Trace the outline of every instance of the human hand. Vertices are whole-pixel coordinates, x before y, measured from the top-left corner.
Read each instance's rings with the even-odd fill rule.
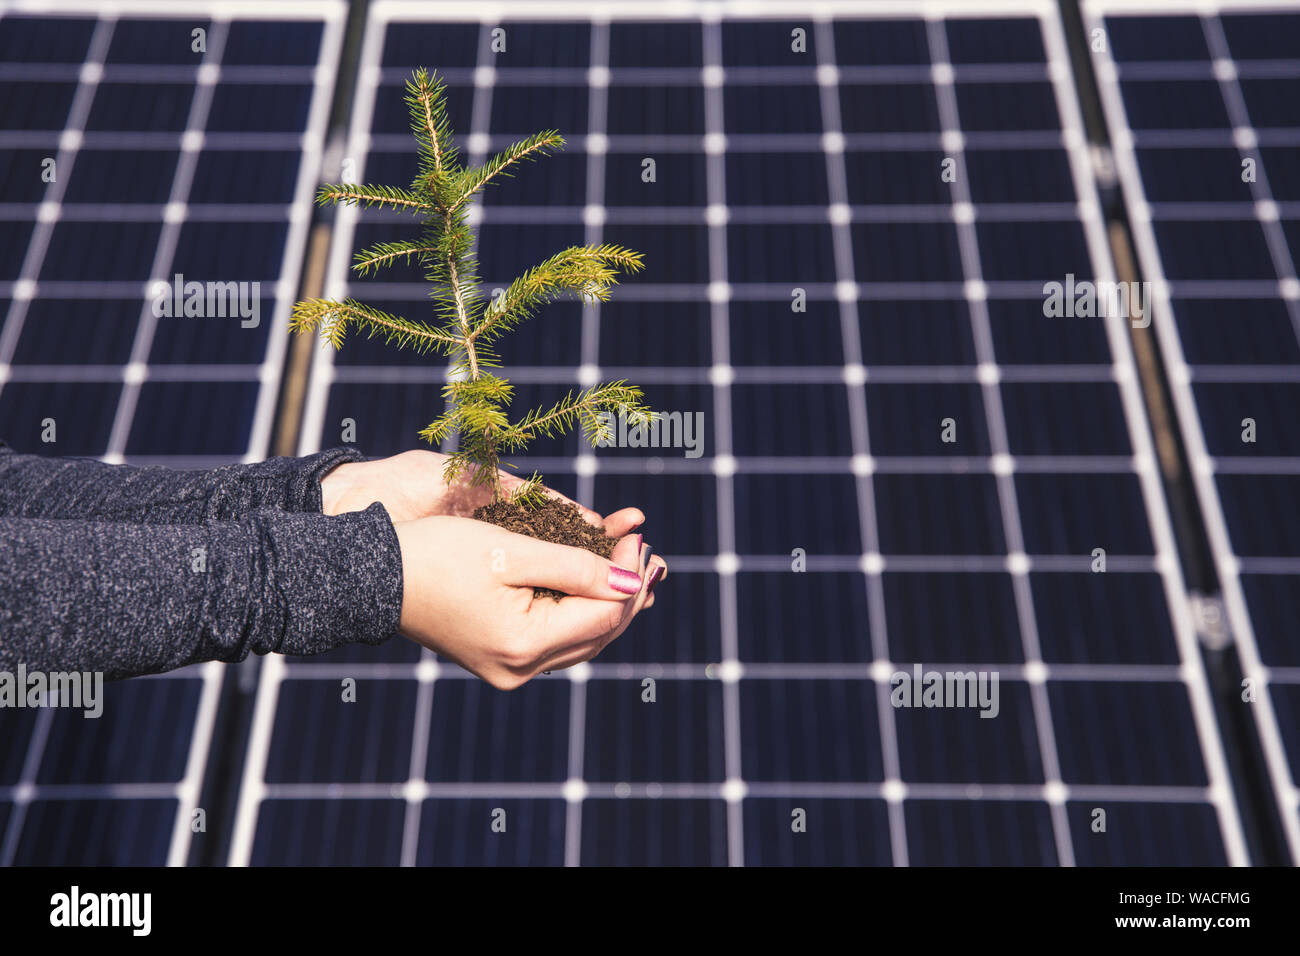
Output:
[[[404,636],[453,660],[498,689],[512,690],[543,671],[561,669],[592,658],[626,629],[635,615],[653,603],[652,587],[667,571],[660,557],[651,558],[639,535],[622,537],[610,561],[583,549],[544,542],[481,522],[454,516],[437,516],[393,523],[401,546],[404,582],[400,629]],[[533,587],[550,587],[570,595],[559,601],[534,597]]]

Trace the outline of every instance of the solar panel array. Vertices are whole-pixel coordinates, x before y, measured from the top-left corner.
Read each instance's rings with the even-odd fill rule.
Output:
[[[93,3],[0,5],[0,312],[0,419],[7,440],[21,451],[189,466],[265,458],[285,349],[285,320],[295,294],[332,87],[332,72],[318,68],[338,59],[343,4],[197,3],[178,19],[160,18],[154,3],[120,3],[110,12]],[[0,863],[180,864],[203,836],[191,827],[210,747],[224,667],[215,663],[106,687],[102,718],[86,720],[78,710],[0,710]],[[258,303],[239,316],[163,317],[154,311],[157,282],[241,282]]]
[[[672,571],[653,608],[596,660],[502,694],[407,641],[261,662],[249,738],[220,744],[245,753],[228,859],[231,864],[1236,864],[1250,862],[1161,487],[1124,316],[1048,316],[1043,284],[1115,280],[1057,6],[1052,0],[752,6],[724,16],[714,4],[428,3],[381,0],[369,4],[348,138],[339,159],[320,157],[345,8],[340,4],[210,2],[204,55],[189,54],[193,23],[137,19],[146,6],[119,5],[117,16],[21,3],[0,15],[0,215],[12,274],[0,275],[0,419],[11,442],[35,450],[192,465],[265,456],[316,181],[410,182],[415,169],[401,89],[413,66],[433,67],[448,81],[452,122],[472,162],[543,126],[561,130],[570,147],[490,192],[475,213],[488,290],[568,243],[612,241],[645,252],[648,267],[600,306],[556,305],[504,342],[517,411],[610,377],[639,383],[656,409],[703,414],[703,450],[585,449],[575,437],[539,443],[517,464],[603,512],[635,503]],[[0,862],[186,862],[199,839],[188,827],[210,746],[221,664],[113,687],[101,721],[66,712],[0,711]],[[299,451],[354,441],[370,456],[403,451],[441,410],[446,368],[363,339],[315,352]],[[1243,570],[1234,629],[1260,646],[1278,799],[1295,803],[1277,730],[1296,681],[1284,642],[1286,549],[1243,549],[1235,532],[1219,566]],[[324,290],[422,319],[429,304],[417,270],[358,280],[348,271],[354,250],[413,228],[391,213],[338,211]],[[147,287],[173,275],[263,281],[269,297],[259,329],[152,317]],[[1000,674],[999,714],[891,706],[892,675],[913,669]],[[1185,362],[1180,427],[1227,400],[1198,390],[1222,326],[1175,301],[1176,333],[1160,328],[1167,359],[1198,320],[1206,363]],[[1287,130],[1254,122],[1276,216],[1262,220],[1270,253],[1287,227]],[[1257,358],[1282,340],[1276,315],[1239,358],[1242,384],[1294,380]],[[1200,300],[1244,276],[1203,271],[1197,259],[1170,288]],[[1277,255],[1248,291],[1295,311]],[[1197,81],[1208,65],[1184,54],[1140,73]],[[1229,452],[1211,444],[1201,503],[1221,492]],[[1261,423],[1285,407],[1280,391],[1244,396]],[[1150,84],[1150,116],[1169,116],[1188,100]],[[1285,475],[1294,456],[1284,443],[1248,464]],[[1153,41],[1126,59],[1107,20],[1119,74],[1164,48]],[[1283,56],[1269,52],[1257,78],[1295,83]],[[1242,197],[1227,195],[1200,219],[1240,219]],[[61,443],[40,449],[40,421],[57,417]],[[97,299],[95,318],[70,317],[76,299]],[[44,185],[33,172],[54,156],[59,180]],[[1286,119],[1285,100],[1264,92],[1271,117]],[[1189,211],[1160,241],[1183,242]],[[1228,267],[1259,268],[1248,246]],[[1229,145],[1224,143],[1152,139],[1151,146]],[[1148,159],[1186,170],[1184,153]]]
[[[1093,50],[1143,271],[1155,283],[1157,329],[1214,554],[1232,632],[1258,697],[1252,706],[1293,860],[1300,856],[1300,644],[1295,640],[1300,544],[1295,501],[1300,497],[1300,433],[1294,419],[1300,393],[1300,97],[1300,11],[1293,5],[1201,5],[1192,13],[1089,1],[1085,9],[1089,30],[1101,30],[1110,42]]]
[[[1246,857],[1142,414],[1123,320],[1044,317],[1043,282],[1113,278],[1054,5],[937,8],[929,19],[877,15],[869,4],[841,17],[590,21],[576,5],[556,20],[483,20],[471,5],[408,5],[373,5],[347,156],[361,181],[406,183],[414,172],[400,88],[413,65],[434,64],[448,81],[452,122],[473,161],[538,127],[560,128],[571,148],[485,197],[478,254],[490,289],[565,243],[611,241],[644,251],[649,268],[599,308],[557,307],[506,345],[506,372],[525,407],[604,378],[629,378],[662,410],[705,413],[704,454],[580,448],[575,438],[545,444],[519,463],[604,512],[634,502],[649,514],[648,540],[666,553],[673,576],[654,610],[594,662],[502,694],[405,643],[297,660],[269,659],[263,670],[231,861],[238,863],[1242,863]],[[397,452],[439,411],[446,370],[363,341],[317,355],[301,452],[338,443],[347,425],[370,454]],[[347,272],[353,250],[406,229],[396,215],[343,210],[327,290],[420,318],[428,304],[415,270],[356,282]],[[1001,714],[893,708],[890,675],[918,663],[927,669],[1001,672]],[[358,681],[357,703],[340,704],[343,679]],[[1106,549],[1107,573],[1092,574],[1093,548]],[[1095,808],[1108,811],[1108,833],[1092,833]]]

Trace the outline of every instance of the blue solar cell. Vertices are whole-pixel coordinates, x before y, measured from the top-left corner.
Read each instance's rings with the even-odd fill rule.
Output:
[[[726,157],[727,201],[732,206],[800,205],[809,206],[825,206],[828,202],[826,158],[819,152],[749,153],[733,152]]]
[[[494,53],[493,64],[498,70],[519,67],[540,68],[574,68],[588,66],[591,44],[589,23],[575,22],[503,22],[497,27],[504,31],[505,49]]]
[[[797,134],[820,133],[823,127],[820,100],[820,88],[812,83],[799,85],[793,84],[750,86],[729,83],[724,89],[724,128],[726,133],[753,134]]]
[[[152,20],[125,18],[114,23],[111,43],[105,60],[106,64],[146,64],[197,65],[204,60],[204,50],[194,50],[197,39],[194,35],[195,30],[204,30],[204,46],[206,46],[206,34],[210,32],[211,24],[207,19],[183,20]]]
[[[700,67],[702,63],[702,30],[700,24],[691,22],[639,22],[619,20],[609,25],[609,65],[611,69],[651,67]]]
[[[1300,583],[1295,575],[1250,573],[1241,575],[1241,583],[1251,617],[1252,626],[1262,662],[1266,665],[1276,667],[1300,667],[1300,643],[1294,640],[1293,623],[1300,615]]]
[[[697,153],[668,153],[652,148],[633,153],[609,153],[605,160],[605,205],[612,207],[704,206],[707,202],[706,157]],[[643,162],[648,158],[654,160],[653,181],[646,180],[652,170]]]
[[[103,684],[102,715],[91,720],[82,709],[63,707],[54,711],[37,776],[38,784],[80,784],[174,782],[183,779],[190,748],[190,733],[197,715],[201,680],[175,678],[167,679]],[[170,733],[155,733],[156,728],[170,728]]]
[[[766,301],[733,301],[729,306],[730,360],[735,366],[838,366],[844,362],[843,335],[838,302],[804,298],[804,312],[795,312],[792,307],[798,300],[792,295],[790,303]],[[710,352],[706,349],[692,353],[706,363]]]
[[[1175,220],[1155,219],[1151,224],[1160,248],[1165,275],[1170,279],[1275,279],[1264,231],[1257,219]]]
[[[0,203],[39,203],[46,193],[47,185],[42,176],[46,160],[54,158],[57,153],[57,144],[52,141],[46,148],[14,149],[7,148],[0,152]]]
[[[1220,474],[1215,477],[1234,553],[1238,555],[1300,557],[1300,528],[1295,513],[1295,501],[1300,499],[1300,476],[1279,474]]]
[[[698,135],[704,133],[704,91],[698,86],[664,86],[649,84],[615,84],[608,87],[607,132],[613,135],[625,135],[642,137],[664,135]]]
[[[860,663],[872,660],[865,579],[859,572],[786,571],[742,572],[736,576],[740,660],[761,663]]]
[[[1300,402],[1300,384],[1277,382],[1194,383],[1193,390],[1208,452],[1217,456],[1260,457],[1267,456],[1300,456],[1300,435],[1294,429],[1295,410]],[[1245,441],[1246,419],[1253,421],[1251,441]]]
[[[573,365],[581,347],[582,307],[578,302],[566,301],[551,304],[532,319],[520,325],[506,337],[493,345],[505,366],[546,366]],[[429,312],[427,299],[422,312]]]
[[[1199,18],[1192,16],[1107,16],[1105,20],[1105,33],[1115,59],[1121,62],[1129,61],[1206,60],[1210,58],[1202,24]]]
[[[1277,711],[1278,724],[1287,755],[1287,761],[1293,778],[1300,777],[1300,735],[1296,729],[1300,724],[1300,684],[1271,683],[1270,693]]]
[[[936,132],[941,129],[936,98],[933,85],[919,83],[862,84],[841,83],[839,91],[842,129],[846,133],[903,133]]]
[[[245,382],[188,380],[183,382],[146,382],[142,387],[127,445],[127,455],[215,455],[236,457],[247,454],[253,415],[257,403],[260,381],[254,380]],[[205,319],[171,319],[166,322],[212,321]]]
[[[576,222],[536,224],[506,224],[485,222],[479,230],[478,256],[481,274],[487,282],[503,286],[525,271],[567,246],[584,244],[583,226]],[[648,250],[637,244],[634,227],[620,226],[607,231],[605,241],[614,242],[647,253],[647,272],[657,267]],[[397,238],[391,225],[385,230],[374,230],[375,237],[390,240]],[[667,236],[667,229],[660,227],[659,237],[663,242]],[[645,281],[645,273],[639,273],[637,281]],[[658,268],[663,269],[661,258]],[[360,238],[356,248],[361,248]]]
[[[859,282],[915,282],[960,281],[964,278],[956,230],[951,223],[905,222],[880,222],[876,223],[854,223],[851,227],[855,274]]]
[[[28,753],[29,743],[35,724],[38,710],[7,707],[0,710],[0,786],[12,786],[19,782]]]
[[[0,62],[57,63],[80,63],[85,57],[97,22],[91,18],[7,15],[0,19]]]
[[[834,22],[835,59],[837,64],[843,66],[859,65],[866,66],[891,65],[930,65],[930,58],[925,24],[922,20],[899,19],[852,20],[842,19]]]
[[[1148,202],[1248,202],[1252,200],[1250,184],[1242,181],[1242,161],[1236,148],[1226,144],[1216,147],[1142,148],[1135,150],[1145,191]]]
[[[792,287],[811,282],[829,282],[835,280],[835,263],[830,226],[816,223],[756,224],[734,223],[727,230],[729,279],[736,282],[790,282]]]
[[[997,361],[1004,365],[1063,364],[1111,364],[1112,359],[1104,321],[1096,318],[1082,317],[1047,317],[1043,316],[1044,298],[1026,300],[990,299],[987,304]]]
[[[604,227],[604,241],[618,244],[643,253],[645,268],[626,280],[629,284],[646,285],[661,283],[703,283],[709,280],[708,233],[704,223],[675,225],[618,223]]]
[[[360,799],[325,799],[295,800],[274,798],[261,802],[250,862],[254,865],[295,866],[339,865],[344,866],[397,866],[401,861],[401,851],[407,805],[404,800]]]
[[[1258,148],[1266,170],[1270,190],[1277,201],[1300,201],[1300,152],[1292,147],[1264,147]]]
[[[1005,554],[1001,514],[993,476],[981,474],[952,475],[944,474],[890,474],[877,474],[873,479],[881,553],[887,555],[929,554],[934,555]]]
[[[405,102],[405,81],[380,84],[377,88],[373,104],[372,131],[376,133],[410,134],[411,119],[408,106]],[[451,127],[462,135],[469,131],[472,113],[474,89],[472,85],[445,83],[447,116]],[[404,146],[397,156],[410,165],[415,159],[409,147]],[[368,160],[366,177],[372,181],[389,181],[371,169]],[[401,182],[410,182],[414,175],[413,170],[410,175],[398,177]],[[372,161],[376,154],[370,153]]]
[[[1295,59],[1298,54],[1295,39],[1300,33],[1300,14],[1292,11],[1275,13],[1263,12],[1235,13],[1228,9],[1219,16],[1232,58],[1240,60],[1263,59]]]
[[[261,297],[255,306],[257,315],[253,316],[254,302],[248,301],[250,317],[161,318],[157,326],[149,355],[150,364],[239,364],[258,365],[264,360],[276,302],[273,298]],[[245,322],[257,322],[256,326],[244,327]]]
[[[720,782],[724,777],[722,727],[722,687],[715,681],[657,679],[654,683],[654,701],[642,700],[650,692],[640,676],[624,680],[595,679],[587,683],[587,705],[584,779],[594,782]],[[680,741],[689,738],[692,746],[682,747]]]
[[[636,366],[663,367],[709,365],[711,352],[711,333],[708,304],[700,301],[666,302],[620,300],[616,298],[600,306],[600,365],[617,367]],[[576,353],[571,344],[566,353],[568,363]]]
[[[971,198],[974,203],[1050,202],[1062,203],[1075,201],[1076,197],[1067,153],[1061,149],[968,149],[964,154]]]
[[[280,275],[288,226],[285,222],[212,221],[206,222],[191,220],[182,227],[172,263],[172,272],[184,274],[188,280],[227,282],[272,281]]]
[[[565,834],[567,806],[563,800],[489,798],[473,800],[432,799],[421,804],[420,833],[416,862],[421,866],[561,866],[564,862]]]
[[[219,85],[214,92],[206,128],[211,132],[295,132],[305,129],[314,89],[310,84],[260,83],[245,84],[225,82]]]
[[[1111,382],[1003,382],[1001,386],[1010,450],[1015,455],[1132,455],[1119,387]]]
[[[978,660],[987,663],[1014,663],[1022,661],[1024,655],[1011,577],[1006,573],[887,572],[882,576],[891,660],[933,662]]]
[[[963,707],[895,707],[894,714],[898,740],[902,779],[906,782],[924,783],[1037,784],[1043,781],[1036,726],[1028,685],[1001,677],[998,682],[996,718],[983,718],[979,714],[994,712],[977,703]],[[904,696],[919,686],[915,681],[885,689]],[[956,672],[978,674],[983,666],[963,665]],[[985,701],[992,701],[991,675],[986,682]],[[922,673],[936,672],[929,662],[922,662]],[[914,678],[915,670],[900,666],[900,670]]]
[[[129,360],[136,327],[142,310],[142,302],[137,299],[98,298],[93,300],[36,298],[29,303],[26,316],[12,361],[14,365],[97,364],[117,365]]]
[[[1010,131],[1059,130],[1060,124],[1053,85],[1046,81],[1028,82],[958,82],[954,86],[961,125],[967,131]]]
[[[408,68],[425,67],[431,70],[444,70],[452,68],[473,68],[477,63],[480,28],[478,23],[434,23],[392,22],[386,30],[382,61],[385,66]]]
[[[439,416],[444,410],[441,375],[434,380],[427,383],[339,383],[332,388],[324,419],[321,447],[333,447],[343,442],[346,433],[371,456],[392,455],[416,446],[418,431]]]
[[[1214,807],[1206,803],[1156,803],[1092,800],[1067,803],[1076,863],[1081,866],[1203,866],[1222,867],[1228,865],[1218,818]],[[1099,808],[1106,811],[1106,829],[1104,833],[1094,832],[1095,810]]]
[[[1162,579],[1155,573],[1088,572],[1035,572],[1030,577],[1042,656],[1047,663],[1078,664],[1175,665],[1180,662]]]
[[[1020,473],[1015,480],[1022,518],[1026,552],[1030,554],[1055,554],[1090,555],[1094,548],[1102,547],[1110,554],[1152,554],[1154,550],[1139,481],[1134,474],[1036,474]]]
[[[1058,861],[1049,806],[1045,802],[998,800],[909,800],[904,803],[909,865],[917,866],[1056,866]]]
[[[858,308],[863,360],[867,365],[967,365],[976,361],[968,308],[963,300],[872,300],[860,300]]]
[[[165,866],[167,862],[177,804],[176,799],[37,799],[28,806],[14,860],[18,866]],[[189,742],[187,734],[181,740],[187,747]]]
[[[492,97],[491,130],[498,133],[514,135],[529,135],[540,129],[555,129],[570,139],[586,132],[588,119],[588,90],[586,86],[528,84],[524,85],[496,85]],[[611,123],[609,132],[618,132]]]
[[[853,205],[874,206],[893,204],[909,204],[942,205],[950,203],[952,198],[951,185],[942,181],[941,174],[945,157],[940,150],[870,151],[845,150],[844,157],[848,199]],[[822,160],[821,154],[814,154],[815,159]]]
[[[820,456],[843,454],[851,445],[847,394],[844,386],[836,384],[784,384],[756,385],[736,384],[731,388],[734,439],[732,451],[741,456],[778,456],[797,455]]]
[[[740,684],[742,771],[744,779],[759,782],[826,782],[842,783],[876,781],[884,779],[875,695],[879,692],[874,682],[858,680],[757,680],[744,680]]]
[[[260,19],[232,21],[225,44],[222,62],[226,66],[245,65],[287,66],[293,65],[314,66],[318,60],[323,24],[319,21],[292,20],[276,21]]]
[[[727,862],[727,814],[725,801],[698,799],[589,799],[583,803],[581,861],[583,866],[725,866]]]
[[[1300,78],[1271,77],[1267,78],[1255,78],[1243,77],[1238,80],[1252,125],[1259,129],[1300,127]]]
[[[813,67],[817,64],[813,24],[806,20],[771,19],[758,21],[724,20],[721,25],[722,61],[724,66],[788,67],[793,66]],[[796,30],[802,30],[802,50],[798,49],[797,37],[792,33]]]
[[[170,197],[179,153],[173,150],[147,150],[133,147],[129,150],[99,149],[82,149],[76,154],[64,197],[65,203],[139,203],[164,204]]]
[[[410,771],[412,723],[415,707],[416,681],[355,679],[355,700],[345,701],[342,680],[322,679],[299,680],[290,678],[281,683],[275,726],[267,759],[266,778],[268,783],[352,783],[407,782]],[[315,728],[309,736],[298,731],[303,725]]]
[[[445,680],[435,683],[431,724],[439,731],[430,735],[425,777],[436,782],[496,782],[563,781],[567,776],[570,681],[557,678],[553,680],[535,680],[508,694],[477,680]],[[483,741],[496,741],[495,746],[483,746]]]
[[[105,81],[98,85],[86,124],[87,131],[137,131],[144,132],[181,131],[186,128],[195,88],[193,83],[161,83],[111,82]]]
[[[1224,129],[1230,125],[1218,83],[1213,78],[1188,80],[1161,79],[1157,80],[1137,79],[1122,80],[1120,85],[1129,124],[1134,130],[1151,129]]]
[[[587,179],[587,156],[573,150],[542,159],[535,165],[520,170],[517,175],[499,178],[481,194],[483,203],[487,208],[487,217],[490,221],[493,207],[506,206],[582,206],[585,202]]]
[[[51,383],[11,381],[0,392],[0,421],[5,422],[5,440],[17,450],[28,453],[58,454],[66,456],[103,454],[106,450],[120,390],[120,383],[80,382]],[[45,419],[54,419],[57,441],[53,444],[42,441]]]
[[[985,414],[979,386],[971,383],[880,384],[869,383],[865,387],[870,435],[871,451],[874,455],[941,456],[987,455],[990,451]]]
[[[65,124],[77,87],[77,82],[39,81],[0,81],[0,129],[11,130],[61,130]]]
[[[785,798],[749,798],[743,804],[745,862],[747,866],[888,866],[892,860],[887,804],[882,800],[821,799],[800,796]],[[793,824],[801,820],[805,829],[795,831]],[[800,818],[793,815],[802,810]]]
[[[974,63],[1042,63],[1046,59],[1038,19],[1026,17],[1022,18],[977,19],[952,18],[945,21],[950,60],[953,64]]]
[[[1086,238],[1081,224],[1075,220],[1059,221],[1042,219],[1025,222],[989,221],[977,222],[976,226],[980,247],[984,280],[1024,280],[1065,282],[1070,274],[1077,280],[1091,277],[1092,271]]]
[[[1180,682],[1131,681],[1119,682],[1052,680],[1048,686],[1063,781],[1069,784],[1132,786],[1206,786],[1207,780],[1186,686]]]
[[[139,222],[116,222],[63,218],[58,221],[53,229],[40,274],[40,279],[51,280],[98,281],[125,281],[149,279],[161,227],[161,223]]]
[[[299,171],[300,155],[293,151],[253,150],[247,148],[238,150],[204,150],[200,155],[187,201],[190,205],[247,203],[266,204],[290,204],[294,198]]]
[[[736,549],[739,554],[774,554],[789,557],[795,548],[802,548],[808,554],[861,554],[862,546],[857,518],[857,495],[852,477],[847,474],[820,474],[816,475],[739,473],[734,478],[736,518]]]

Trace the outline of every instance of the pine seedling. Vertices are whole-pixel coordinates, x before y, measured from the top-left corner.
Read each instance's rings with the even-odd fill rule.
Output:
[[[589,302],[607,300],[620,272],[634,273],[644,266],[641,254],[610,244],[569,247],[526,271],[491,299],[481,294],[472,230],[466,219],[471,203],[481,190],[512,175],[521,165],[563,148],[565,140],[552,129],[526,137],[477,167],[461,164],[448,119],[444,83],[421,68],[406,82],[406,98],[419,156],[418,173],[410,186],[326,184],[318,191],[317,204],[357,204],[409,213],[422,219],[421,235],[412,240],[378,243],[355,254],[354,270],[364,278],[396,263],[418,263],[431,286],[434,320],[428,323],[393,315],[350,298],[343,301],[313,299],[296,303],[289,327],[296,332],[317,333],[339,349],[349,329],[365,331],[397,347],[447,358],[452,362],[445,389],[446,411],[418,435],[436,446],[455,436],[458,445],[445,464],[444,479],[450,484],[463,479],[491,490],[493,502],[507,501],[529,509],[545,501],[541,475],[534,474],[508,495],[502,488],[498,470],[503,455],[519,453],[537,435],[558,436],[579,427],[594,446],[612,437],[612,420],[621,414],[632,425],[648,424],[653,418],[639,389],[621,380],[569,393],[551,408],[530,410],[513,423],[506,414],[513,394],[509,381],[489,370],[501,367],[494,345],[548,303],[567,297]]]

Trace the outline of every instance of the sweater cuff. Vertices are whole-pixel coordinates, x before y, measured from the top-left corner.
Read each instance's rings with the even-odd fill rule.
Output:
[[[341,463],[365,460],[363,454],[354,447],[341,446],[300,458],[275,457],[254,465],[241,466],[236,474],[238,491],[233,492],[239,504],[225,504],[221,511],[233,514],[270,507],[293,513],[321,513],[323,504],[320,483],[322,478]]]
[[[276,652],[294,655],[310,655],[326,652],[350,643],[379,644],[398,634],[403,594],[402,559],[396,531],[383,504],[376,502],[363,511],[308,520],[268,521],[263,524],[264,537],[273,555],[269,571],[285,610],[283,638]]]

